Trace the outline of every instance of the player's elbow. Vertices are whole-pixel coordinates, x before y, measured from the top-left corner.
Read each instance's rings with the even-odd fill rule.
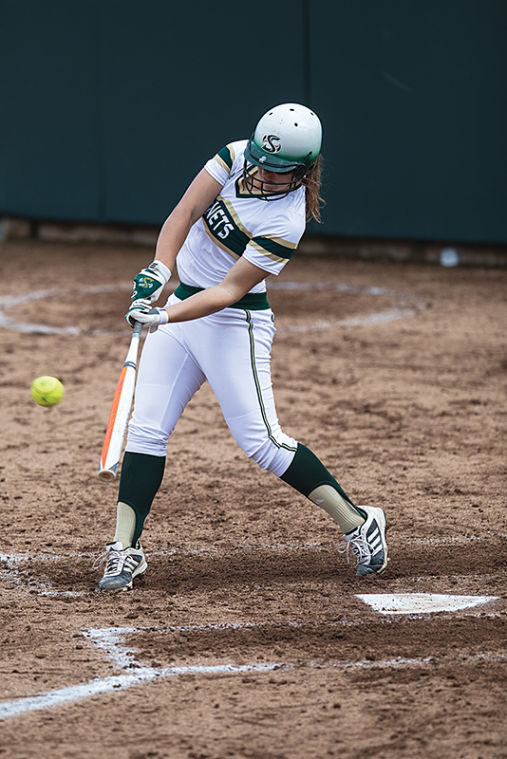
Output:
[[[240,300],[245,295],[247,291],[236,283],[223,281],[220,285],[216,286],[219,291],[219,297],[221,300],[221,308],[227,307]]]

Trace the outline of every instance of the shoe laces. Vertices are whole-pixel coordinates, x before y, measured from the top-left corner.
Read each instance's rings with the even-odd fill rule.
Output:
[[[108,549],[103,553],[96,558],[92,564],[92,568],[96,569],[106,562],[105,574],[109,574],[113,566],[116,570],[116,565],[124,558],[122,555],[123,551]]]
[[[97,556],[92,563],[92,569],[96,569],[102,565],[106,560],[107,556],[111,552],[107,551]]]
[[[351,548],[356,558],[356,563],[359,564],[366,562],[371,556],[371,550],[369,545],[365,539],[361,535],[357,535],[343,541],[338,547],[338,552],[346,554],[347,563],[350,563],[350,550]]]

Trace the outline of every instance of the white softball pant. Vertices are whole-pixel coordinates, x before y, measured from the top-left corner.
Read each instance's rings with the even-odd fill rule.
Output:
[[[164,325],[146,337],[139,366],[133,414],[129,424],[126,451],[165,457],[168,439],[187,404],[205,380],[209,382],[232,434],[238,445],[262,468],[280,476],[286,471],[295,455],[297,441],[283,433],[277,418],[271,381],[270,356],[275,329],[271,310],[251,310],[228,308],[212,315],[191,321]],[[168,303],[180,302],[173,294]]]

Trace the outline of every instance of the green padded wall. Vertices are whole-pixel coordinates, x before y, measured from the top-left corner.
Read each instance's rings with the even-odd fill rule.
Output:
[[[323,120],[326,164],[324,194],[328,202],[322,228],[312,225],[311,232],[349,237],[448,240],[493,243],[507,243],[507,113],[505,81],[507,70],[507,1],[494,0],[285,0],[258,6],[229,0],[213,4],[199,0],[178,6],[165,0],[0,0],[0,69],[2,73],[2,117],[0,121],[0,214],[37,218],[159,225],[205,160],[226,141],[247,136],[259,115],[278,101],[302,101],[315,108]]]
[[[325,231],[341,235],[498,242],[507,242],[507,86],[507,3],[502,0],[344,0],[340,2],[311,2],[311,96],[314,107],[320,111],[326,130],[325,152],[329,157],[326,193],[329,203],[325,217]]]
[[[251,17],[250,5],[231,1],[216,3],[197,1],[175,4],[168,2],[129,2],[113,0],[101,6],[103,89],[102,101],[103,117],[102,151],[105,176],[104,218],[119,221],[159,222],[165,217],[203,163],[227,142],[249,136],[259,115],[280,99],[299,100],[303,98],[303,58],[291,55],[295,40],[303,38],[301,2],[286,0],[269,5],[270,27],[281,31],[275,44],[272,35],[254,31],[263,21]],[[274,43],[279,51],[273,56]]]
[[[99,201],[101,178],[96,87],[99,76],[95,36],[96,16],[93,4],[55,0],[36,2],[32,0],[2,0],[0,7],[0,69],[2,73],[0,131],[0,213],[39,218],[76,219],[97,219],[100,213]]]

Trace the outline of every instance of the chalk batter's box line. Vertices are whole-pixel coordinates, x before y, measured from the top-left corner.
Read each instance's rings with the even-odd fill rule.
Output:
[[[216,556],[228,553],[264,551],[270,551],[282,553],[303,551],[311,549],[330,549],[329,543],[316,542],[296,543],[261,544],[257,545],[247,544],[242,544],[221,549],[216,547],[202,547],[194,549],[174,549],[149,552],[149,556],[192,556],[207,555]],[[76,558],[96,558],[96,553],[78,552],[67,555],[43,554],[12,554],[0,553],[0,573],[26,590],[34,589],[25,581],[26,574],[16,569],[23,562],[67,561]],[[445,538],[407,538],[403,542],[408,544],[412,543],[424,545],[462,543],[490,540],[496,538],[505,539],[506,534],[489,531],[487,535],[465,536],[453,536]],[[79,597],[96,591],[60,591],[43,582],[31,572],[29,576],[39,595],[55,597]],[[484,581],[490,578],[497,579],[497,573],[477,573],[473,575],[445,575],[446,579],[465,580],[475,577]],[[434,576],[423,576],[413,577],[412,581],[434,580]],[[6,565],[3,569],[2,562]]]
[[[500,618],[506,615],[504,611],[485,611],[478,607],[490,602],[499,600],[498,596],[466,596],[471,602],[453,609],[438,609],[422,611],[415,608],[411,611],[407,610],[382,612],[405,620],[418,620],[427,618],[432,614],[445,612],[457,614],[461,617],[479,617]],[[95,588],[85,591],[57,591],[33,576],[26,582],[21,572],[14,570],[0,570],[0,574],[10,579],[20,586],[22,591],[27,590],[33,591],[35,586],[38,590],[38,595],[54,597],[81,597],[99,593]],[[156,628],[152,626],[148,629],[157,629],[179,631],[223,629],[237,629],[243,627],[278,627],[284,622],[276,622],[270,623],[263,621],[248,623],[230,623],[219,625],[197,625]],[[450,580],[454,582],[476,580],[484,582],[490,578],[496,581],[497,573],[461,575],[445,575],[441,579]],[[349,627],[360,626],[364,624],[363,619],[353,621],[342,618],[333,623],[327,622],[321,622],[324,626]],[[413,595],[414,597],[421,594],[412,592],[406,593],[398,589],[384,594],[386,596]],[[389,616],[384,616],[380,619],[376,613],[375,618],[376,624],[390,624],[395,620]],[[412,578],[412,581],[434,581],[434,575]],[[299,622],[286,622],[291,627],[304,627],[311,623]],[[443,595],[425,592],[422,596],[433,595]],[[364,601],[362,594],[354,594],[359,599]],[[445,593],[451,600],[455,596]],[[373,606],[373,611],[380,611]],[[471,599],[477,599],[474,603]],[[466,610],[467,608],[475,611]]]
[[[127,627],[90,628],[82,632],[84,636],[93,646],[103,651],[119,670],[152,670],[157,672],[159,668],[148,668],[136,660],[134,649],[121,644],[125,636],[146,633],[196,632],[238,630],[263,629],[272,627],[298,629],[321,627],[332,628],[339,626],[338,622],[326,622],[322,623],[291,621],[276,623],[262,621],[260,622],[231,623],[201,625],[183,625]],[[349,668],[360,667],[369,668],[423,664],[431,662],[440,662],[455,661],[455,656],[443,655],[408,659],[401,657],[385,661],[374,661],[369,659],[353,662],[341,660],[318,662],[311,660],[297,666],[286,662],[278,662],[274,664],[261,665],[260,667],[292,669],[308,667],[326,668],[331,667]],[[482,652],[459,659],[458,661],[471,663],[489,658],[496,661],[507,661],[507,654],[492,652]],[[175,673],[181,669],[180,674],[186,674],[188,670],[195,666],[199,669],[224,667],[227,672],[236,665],[219,665],[213,664],[187,666],[174,664],[169,668]],[[256,663],[241,666],[256,668]]]
[[[40,596],[77,598],[96,591],[61,591],[53,588],[50,584],[42,582],[33,572],[27,576],[26,571],[18,571],[18,567],[24,562],[68,561],[75,558],[97,559],[95,553],[78,552],[67,555],[49,554],[12,554],[0,553],[0,575],[28,591],[35,588]],[[329,543],[318,542],[290,543],[262,544],[257,545],[241,544],[220,548],[209,546],[192,549],[173,549],[149,552],[149,556],[158,557],[211,555],[216,556],[241,552],[270,551],[282,553],[299,552],[314,549],[332,549]],[[486,535],[464,536],[455,536],[440,538],[408,538],[403,541],[404,544],[420,544],[424,545],[462,543],[506,538],[506,534],[489,531]],[[484,582],[490,578],[494,580],[499,579],[495,573],[477,573],[464,575],[445,575],[440,579],[451,579],[457,581],[464,581],[476,578]],[[422,576],[412,578],[412,582],[419,581],[434,581],[434,576]]]
[[[0,703],[0,720],[6,719],[37,710],[44,710],[115,690],[120,690],[159,679],[191,674],[205,676],[271,672],[275,670],[350,668],[388,668],[434,666],[439,663],[450,662],[455,666],[483,662],[500,662],[506,660],[507,656],[499,655],[495,652],[486,652],[456,660],[450,657],[425,657],[413,659],[398,658],[384,661],[363,660],[355,662],[320,662],[310,661],[297,666],[283,662],[239,665],[232,664],[176,666],[158,668],[146,667],[137,662],[132,649],[119,645],[123,635],[148,631],[154,628],[104,628],[87,630],[83,633],[97,647],[105,652],[121,670],[128,668],[130,673],[113,677],[97,678],[84,684],[58,689],[33,696]],[[169,629],[192,629],[192,625],[185,628],[166,628]]]
[[[334,544],[328,542],[312,541],[300,543],[298,542],[249,544],[245,543],[228,545],[223,548],[212,546],[205,546],[193,549],[179,548],[146,552],[150,556],[195,555],[206,554],[218,554],[240,552],[271,551],[287,552],[314,549],[332,549]],[[503,540],[507,538],[507,534],[494,531],[489,531],[481,535],[465,536],[448,536],[433,538],[407,537],[399,540],[400,544],[432,545],[477,542],[487,541],[493,539],[499,539]],[[98,555],[94,552],[74,552],[67,554],[10,554],[0,552],[0,562],[13,563],[25,561],[52,561],[69,560],[75,558],[94,558]]]

